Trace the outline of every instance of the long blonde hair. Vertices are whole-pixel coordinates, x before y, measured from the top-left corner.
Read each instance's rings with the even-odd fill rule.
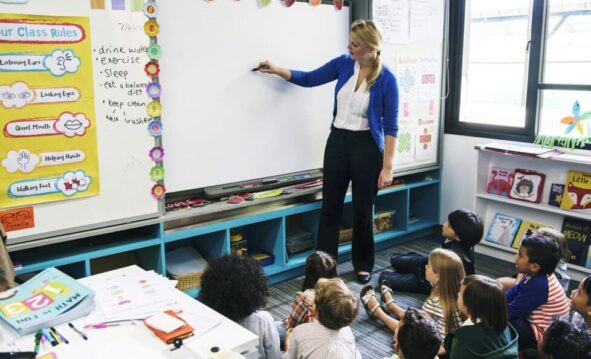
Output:
[[[372,20],[356,20],[351,24],[350,31],[359,41],[364,47],[376,50],[376,55],[374,59],[372,68],[366,78],[367,88],[367,92],[369,90],[380,74],[382,68],[381,51],[383,41],[383,37],[381,33],[377,28],[375,24]]]
[[[438,248],[431,251],[428,261],[433,272],[439,275],[439,280],[433,287],[430,297],[439,297],[439,298],[445,318],[446,330],[447,334],[457,328],[455,318],[459,312],[457,304],[458,295],[460,288],[460,284],[465,276],[464,268],[461,260],[459,256],[453,252],[445,249]]]

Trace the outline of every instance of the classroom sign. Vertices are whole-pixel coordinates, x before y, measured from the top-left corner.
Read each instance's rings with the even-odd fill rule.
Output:
[[[0,129],[0,208],[4,208],[92,196],[99,194],[99,178],[94,98],[92,59],[88,17],[64,17],[0,14]]]

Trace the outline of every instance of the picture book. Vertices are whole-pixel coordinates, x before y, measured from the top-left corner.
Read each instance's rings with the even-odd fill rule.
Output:
[[[511,187],[513,183],[514,174],[512,169],[509,169],[493,166],[492,165],[489,175],[487,183],[486,192],[492,194],[508,197]]]
[[[571,251],[571,257],[569,262],[581,266],[585,266],[587,261],[588,253],[591,242],[591,222],[575,218],[565,217],[563,222],[562,231],[567,240],[569,250]]]
[[[563,195],[560,207],[561,209],[572,210],[586,210],[591,212],[591,173],[585,173],[578,171],[571,171],[568,172]]]
[[[543,224],[536,223],[528,220],[522,220],[522,221],[512,243],[512,248],[519,249],[522,240],[527,237],[533,234],[536,229],[544,227],[553,228]]]
[[[516,169],[514,173],[514,180],[509,195],[510,198],[520,200],[536,203],[540,202],[542,189],[544,184],[545,176],[544,174],[522,169]]]
[[[87,287],[55,268],[48,268],[14,289],[17,293],[12,297],[0,300],[0,319],[5,325],[21,335],[33,333],[39,329],[54,326],[77,318],[86,315],[94,309],[94,292]]]
[[[505,246],[511,246],[516,233],[519,228],[521,221],[521,219],[503,214],[499,213],[496,213],[490,225],[487,233],[485,239],[488,241],[496,243]]]
[[[565,185],[563,184],[552,183],[550,187],[550,193],[548,199],[548,204],[552,206],[559,207],[560,207],[564,189]]]

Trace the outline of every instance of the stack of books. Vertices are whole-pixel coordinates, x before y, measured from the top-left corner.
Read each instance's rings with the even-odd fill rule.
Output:
[[[94,292],[89,288],[55,268],[48,268],[14,289],[17,293],[13,296],[5,299],[0,299],[0,320],[8,327],[18,334],[23,335],[33,333],[40,329],[55,326],[75,319],[84,316],[95,309]]]
[[[286,241],[287,251],[289,255],[294,254],[302,252],[311,249],[315,248],[315,242],[313,237],[313,233],[304,230],[300,228],[294,227],[296,228],[289,228],[286,234]]]

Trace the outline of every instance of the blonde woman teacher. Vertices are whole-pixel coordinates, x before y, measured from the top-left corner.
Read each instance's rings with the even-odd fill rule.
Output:
[[[352,183],[353,215],[352,262],[360,283],[369,283],[374,263],[373,216],[372,209],[378,189],[391,184],[396,139],[398,128],[398,91],[397,82],[392,72],[382,64],[381,55],[383,36],[371,20],[357,20],[351,24],[348,54],[337,57],[315,70],[308,72],[284,69],[266,61],[261,62],[257,68],[260,72],[277,75],[294,84],[305,87],[317,86],[336,80],[334,105],[331,131],[325,147],[323,170],[324,181],[323,190],[323,200],[319,223],[317,249],[327,252],[337,258],[338,250],[338,238],[344,199],[349,183]]]

